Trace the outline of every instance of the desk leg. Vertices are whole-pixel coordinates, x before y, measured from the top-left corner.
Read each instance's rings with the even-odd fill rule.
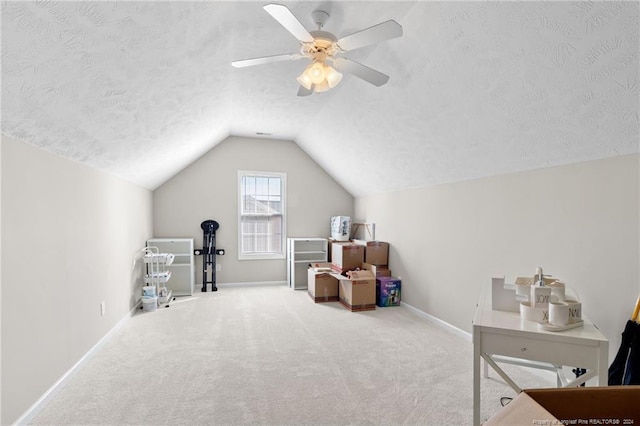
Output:
[[[480,367],[481,357],[480,338],[478,330],[474,326],[473,331],[473,401],[473,426],[480,426]]]
[[[598,386],[608,386],[608,342],[604,342],[600,344],[599,352],[598,375]]]

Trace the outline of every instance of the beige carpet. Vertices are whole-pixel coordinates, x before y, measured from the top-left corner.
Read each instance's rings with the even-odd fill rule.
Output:
[[[218,425],[252,424],[269,425],[433,425],[468,425],[472,423],[472,343],[402,307],[379,308],[374,311],[351,313],[337,303],[314,304],[304,291],[293,291],[284,286],[246,286],[242,287],[221,287],[217,293],[197,293],[194,297],[178,299],[170,307],[147,313],[141,312],[130,319],[33,419],[31,424],[67,425],[122,424],[149,425],[169,424]],[[513,396],[513,392],[493,373],[490,379],[482,379],[482,420],[486,419],[500,408],[500,396]],[[553,380],[519,367],[506,366],[522,387],[554,386]]]

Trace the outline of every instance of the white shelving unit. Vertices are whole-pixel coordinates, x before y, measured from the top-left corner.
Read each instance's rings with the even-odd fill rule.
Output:
[[[166,305],[167,307],[173,299],[172,292],[165,286],[171,277],[171,272],[166,270],[166,266],[171,264],[174,259],[173,254],[167,253],[159,253],[158,247],[148,246],[143,249],[145,253],[144,256],[144,261],[147,266],[147,270],[144,277],[145,285],[155,287],[155,293],[157,296],[157,306]]]
[[[324,262],[328,262],[328,240],[325,238],[287,238],[287,281],[290,288],[295,289],[306,289],[308,284],[307,272],[309,263]]]
[[[147,245],[157,247],[160,253],[171,253],[174,257],[173,261],[169,264],[165,265],[165,269],[170,273],[171,279],[167,284],[167,288],[169,288],[174,296],[189,296],[193,295],[195,280],[194,241],[192,238],[154,238],[147,241]]]

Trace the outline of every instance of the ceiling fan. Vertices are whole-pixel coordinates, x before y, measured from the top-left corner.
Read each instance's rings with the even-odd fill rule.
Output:
[[[275,62],[308,58],[311,62],[297,79],[300,85],[298,96],[307,96],[313,93],[324,92],[334,87],[341,81],[343,72],[353,75],[376,86],[381,86],[387,83],[389,76],[350,59],[339,56],[340,54],[383,41],[399,37],[403,34],[402,26],[392,19],[343,37],[339,39],[331,33],[322,30],[329,17],[329,13],[322,10],[315,10],[312,14],[313,21],[318,25],[318,31],[308,31],[285,5],[277,4],[267,4],[263,8],[299,41],[301,45],[300,53],[284,54],[233,61],[232,66],[240,68]]]

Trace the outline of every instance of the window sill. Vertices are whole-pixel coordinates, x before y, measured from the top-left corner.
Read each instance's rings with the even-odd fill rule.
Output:
[[[286,256],[283,254],[266,255],[264,254],[258,254],[254,255],[239,255],[238,258],[239,261],[252,260],[285,260]]]

